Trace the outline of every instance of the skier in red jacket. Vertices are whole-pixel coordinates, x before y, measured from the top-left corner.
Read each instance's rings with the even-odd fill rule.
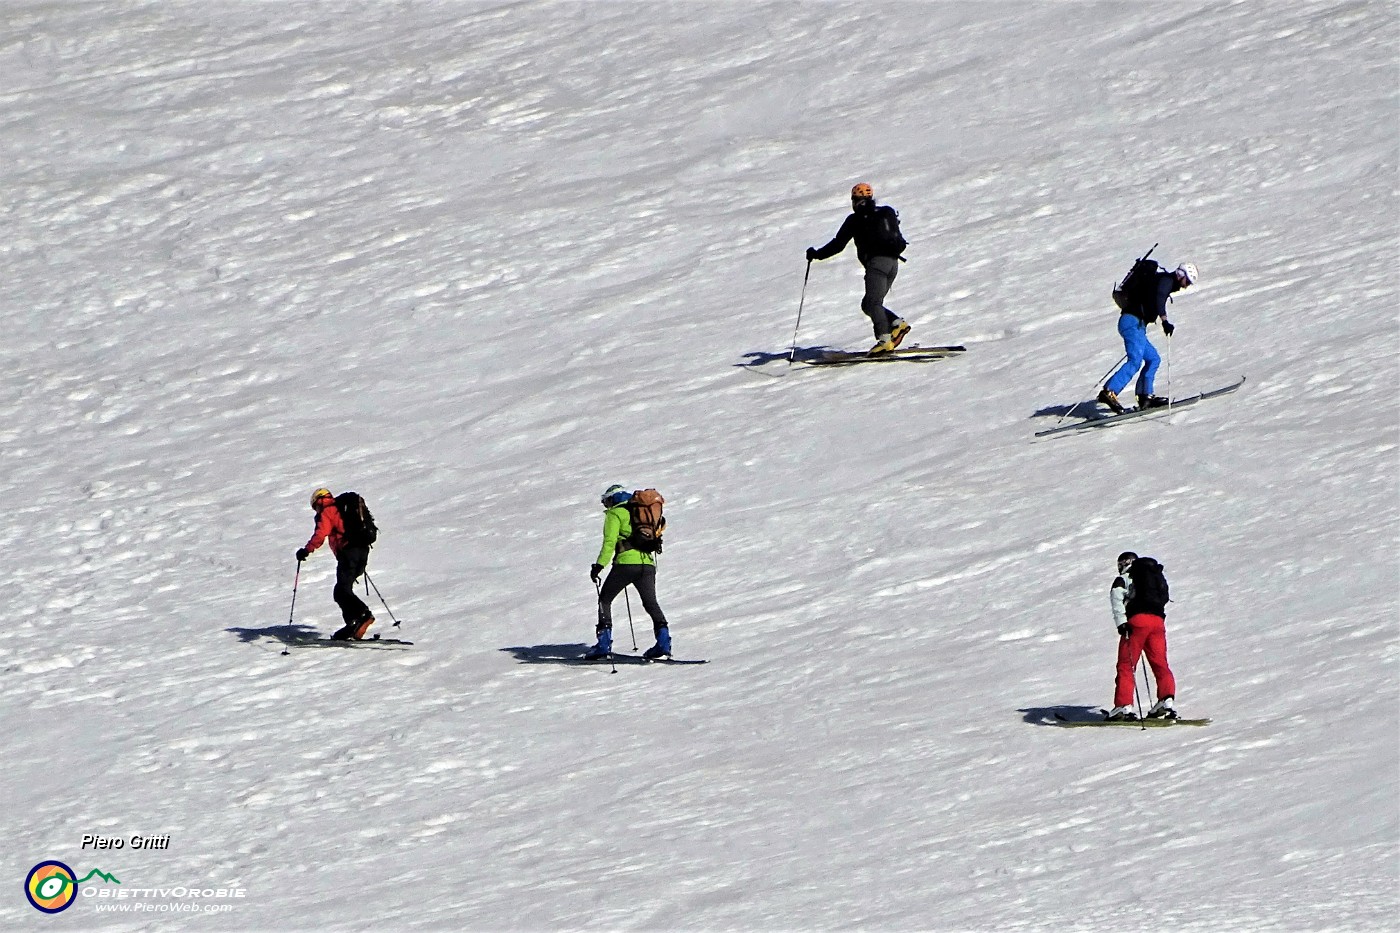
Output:
[[[370,547],[346,543],[345,526],[331,491],[325,488],[318,488],[312,493],[311,504],[316,513],[314,533],[304,547],[296,551],[296,560],[303,561],[326,541],[337,560],[336,582],[332,597],[341,610],[345,625],[331,636],[336,640],[361,640],[375,620],[369,608],[354,592],[354,584],[366,571]]]

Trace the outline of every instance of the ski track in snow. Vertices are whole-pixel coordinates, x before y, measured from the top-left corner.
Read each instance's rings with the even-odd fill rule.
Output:
[[[742,4],[542,3],[315,4],[14,4],[0,26],[0,168],[6,182],[0,430],[9,612],[0,637],[6,811],[0,927],[49,926],[13,890],[41,859],[112,872],[128,887],[182,884],[247,888],[235,910],[188,920],[201,928],[1183,930],[1388,929],[1400,904],[1400,742],[1397,738],[1396,40],[1397,10],[1388,4]],[[964,358],[820,370],[786,363],[802,282],[802,250],[833,235],[859,178],[898,208],[912,245],[889,302],[915,325],[910,342],[967,344]],[[1108,288],[1154,240],[1162,261],[1197,260],[1204,281],[1173,306],[1172,391],[1185,394],[1249,376],[1242,391],[1147,423],[1036,441],[1117,354]],[[659,583],[680,656],[710,658],[706,667],[559,664],[591,641],[599,491],[613,481],[663,489],[671,528]],[[1184,711],[1216,719],[1206,729],[1062,730],[1044,723],[1109,702],[1115,640],[1105,599],[1115,553],[1129,547],[1161,558],[1172,583],[1169,636]],[[292,615],[293,552],[311,531],[306,495],[317,483],[365,493],[385,531],[369,570],[403,626],[374,629],[412,648],[282,646],[338,627],[325,552],[303,565]],[[797,346],[864,346],[858,266],[849,254],[811,267]],[[97,914],[85,898],[68,915],[86,928],[154,930],[170,915]],[[81,835],[170,834],[169,851],[81,851]],[[625,602],[617,601],[617,645],[632,650]],[[632,600],[639,649],[650,645],[649,620]]]

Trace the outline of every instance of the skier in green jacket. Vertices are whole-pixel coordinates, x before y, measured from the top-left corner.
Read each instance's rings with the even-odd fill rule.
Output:
[[[602,547],[591,569],[591,578],[597,584],[606,564],[612,566],[598,591],[597,643],[584,657],[589,660],[607,659],[612,653],[612,630],[611,603],[630,584],[638,591],[643,606],[652,621],[657,643],[643,654],[652,660],[671,657],[671,641],[667,622],[656,598],[656,568],[654,556],[633,548],[629,542],[632,532],[631,519],[627,505],[632,495],[623,486],[613,484],[602,494],[601,503],[605,509]]]

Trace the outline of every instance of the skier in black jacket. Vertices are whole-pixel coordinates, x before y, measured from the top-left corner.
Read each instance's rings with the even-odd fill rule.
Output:
[[[1187,289],[1196,282],[1199,273],[1194,263],[1183,263],[1171,272],[1161,268],[1155,261],[1143,259],[1114,294],[1122,312],[1117,325],[1118,332],[1124,341],[1127,358],[1122,366],[1112,375],[1096,399],[1117,414],[1126,411],[1118,396],[1141,368],[1137,381],[1137,401],[1139,409],[1166,406],[1168,399],[1154,395],[1154,378],[1160,363],[1160,355],[1148,339],[1146,332],[1148,325],[1160,319],[1162,330],[1169,340],[1176,328],[1166,317],[1166,303],[1173,293]]]
[[[808,262],[826,259],[841,253],[849,242],[855,241],[858,258],[865,270],[865,293],[861,309],[872,321],[876,342],[870,354],[888,353],[895,349],[910,331],[910,325],[882,304],[896,277],[900,258],[907,244],[900,232],[897,212],[887,205],[876,206],[872,186],[860,182],[851,189],[852,210],[833,239],[821,248],[807,248],[806,255]]]

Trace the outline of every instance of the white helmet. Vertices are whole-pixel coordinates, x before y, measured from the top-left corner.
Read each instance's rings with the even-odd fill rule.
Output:
[[[1186,262],[1178,266],[1175,272],[1181,274],[1186,279],[1186,287],[1190,287],[1196,283],[1198,279],[1198,267],[1192,262]]]

